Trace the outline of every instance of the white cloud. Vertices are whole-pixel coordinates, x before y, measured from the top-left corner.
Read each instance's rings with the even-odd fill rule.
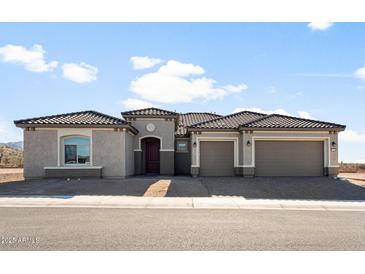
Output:
[[[73,81],[77,83],[87,83],[92,81],[97,80],[98,69],[97,68],[92,66],[85,63],[76,64],[74,63],[65,63],[62,67],[63,77],[66,79]]]
[[[173,60],[169,60],[166,65],[160,67],[158,71],[158,73],[169,76],[185,77],[191,75],[200,75],[205,73],[204,69],[201,67],[197,65],[183,63]]]
[[[173,60],[169,60],[166,64],[162,66],[155,72],[145,74],[131,82],[130,90],[145,100],[162,103],[169,103],[169,104],[190,102],[196,99],[210,100],[217,99],[221,99],[231,93],[238,93],[248,88],[243,83],[237,86],[231,85],[220,87],[218,87],[214,79],[207,78],[202,76],[205,72],[203,68],[197,65],[183,63]]]
[[[352,130],[346,130],[344,131],[339,133],[339,137],[340,141],[347,142],[365,143],[365,131],[361,132],[356,131]]]
[[[363,67],[362,67],[356,70],[355,72],[355,76],[359,78],[363,78],[361,79],[365,80],[365,66]]]
[[[8,44],[0,48],[0,57],[2,62],[9,63],[17,63],[23,65],[28,71],[35,72],[41,72],[52,71],[57,67],[58,63],[57,61],[53,61],[46,64],[45,57],[45,51],[42,46],[43,45],[34,44],[32,48],[28,49],[24,48],[23,46],[15,45]]]
[[[334,23],[326,22],[312,22],[307,25],[307,26],[313,30],[325,31],[326,30],[330,28],[333,24]]]
[[[18,141],[23,139],[22,136],[22,130],[18,128],[16,128],[12,121],[0,120],[0,143],[10,142],[14,141]]]
[[[139,109],[154,107],[159,107],[149,102],[142,100],[131,98],[126,99],[128,100],[121,101],[118,103],[122,104],[123,107],[128,110]]]
[[[262,113],[270,115],[271,114],[277,114],[289,116],[296,116],[291,114],[285,110],[281,108],[273,110],[266,110],[256,107],[252,107],[254,108],[238,108],[234,109],[233,113],[235,113],[243,111],[248,111]],[[314,119],[308,112],[304,111],[297,111],[298,116],[301,118],[310,119]]]
[[[153,58],[145,56],[144,57],[138,56],[134,56],[130,58],[130,62],[132,63],[134,69],[137,70],[149,68],[154,67],[154,66],[163,62],[163,60],[155,58]]]
[[[308,112],[304,111],[297,111],[298,114],[300,118],[309,119],[314,119]]]
[[[248,89],[248,86],[245,84],[241,84],[237,85],[228,85],[224,86],[225,89],[233,93],[239,93],[243,91]]]

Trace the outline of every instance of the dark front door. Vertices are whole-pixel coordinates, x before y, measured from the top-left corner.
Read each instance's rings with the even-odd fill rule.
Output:
[[[146,156],[146,173],[159,173],[160,171],[160,143],[158,139],[153,138],[149,138],[145,140]]]

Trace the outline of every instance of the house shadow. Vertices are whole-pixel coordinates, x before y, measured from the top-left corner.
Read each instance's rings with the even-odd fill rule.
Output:
[[[133,176],[133,177],[122,179],[98,179],[92,178],[70,179],[42,179],[13,182],[0,184],[0,196],[13,197],[55,196],[59,197],[86,196],[126,196],[149,197],[208,197],[210,196],[207,190],[199,181],[190,177],[170,176]]]
[[[275,199],[298,200],[355,201],[365,201],[365,187],[354,184],[347,180],[329,177],[267,177],[239,178],[203,178],[202,183],[208,190],[212,196],[222,196],[243,197],[246,199]]]
[[[256,177],[252,178],[236,177],[206,177],[194,178],[187,176],[136,176],[124,179],[73,179],[69,180],[65,179],[49,179],[20,181],[0,184],[0,196],[5,197],[44,197],[48,196],[59,197],[70,197],[83,195],[92,196],[127,196],[150,197],[241,197],[248,199],[322,200],[332,201],[365,201],[365,187],[354,184],[347,180],[328,177]]]

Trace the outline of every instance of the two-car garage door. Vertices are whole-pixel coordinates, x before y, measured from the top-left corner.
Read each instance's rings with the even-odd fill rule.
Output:
[[[289,141],[279,140],[281,141],[256,140],[253,148],[255,151],[255,176],[322,176],[324,172],[324,150],[323,141]],[[202,141],[200,144],[200,176],[234,176],[234,142],[230,141]]]
[[[257,141],[255,143],[255,176],[322,176],[324,171],[323,141]]]

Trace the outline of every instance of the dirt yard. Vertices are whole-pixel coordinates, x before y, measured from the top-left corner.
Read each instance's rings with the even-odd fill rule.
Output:
[[[21,168],[0,168],[0,183],[4,183],[18,181],[24,180],[23,173],[23,169]]]

